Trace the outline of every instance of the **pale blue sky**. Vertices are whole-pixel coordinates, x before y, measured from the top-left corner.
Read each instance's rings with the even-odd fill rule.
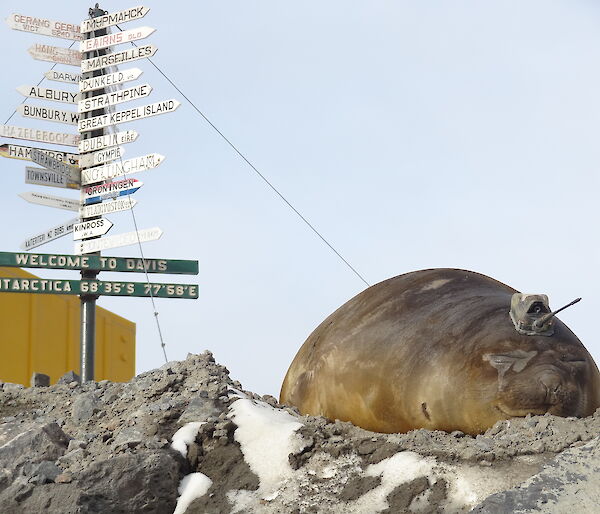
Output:
[[[432,267],[457,267],[482,272],[525,292],[548,293],[554,308],[582,295],[583,301],[560,316],[600,361],[597,331],[599,240],[597,230],[600,147],[600,4],[589,1],[302,1],[179,1],[143,3],[152,9],[143,20],[122,25],[123,30],[146,24],[158,30],[147,40],[160,48],[153,60],[372,284],[403,272]],[[331,312],[365,287],[339,260],[264,184],[149,64],[143,60],[131,64],[145,71],[135,84],[150,83],[155,89],[150,97],[121,106],[125,108],[175,97],[184,104],[173,114],[119,126],[140,132],[137,143],[126,145],[126,158],[156,152],[167,156],[160,168],[134,176],[146,184],[136,195],[136,214],[140,228],[159,226],[166,232],[160,241],[144,245],[146,256],[200,260],[200,276],[175,279],[200,284],[200,300],[157,300],[170,360],[209,348],[246,388],[276,395],[289,363],[309,333]],[[70,212],[26,204],[17,193],[44,188],[23,184],[24,161],[2,159],[2,251],[18,251],[21,240],[70,218]],[[0,35],[4,56],[0,118],[2,123],[22,100],[15,87],[37,82],[51,65],[31,59],[26,49],[36,41],[66,47],[70,42],[3,28]],[[138,323],[138,372],[163,364],[149,299],[103,298],[98,303]],[[3,19],[13,12],[79,23],[93,2],[23,0],[3,3]],[[60,131],[74,130],[70,126],[26,120],[15,114],[10,124]],[[41,252],[71,253],[73,244],[69,236],[36,249]],[[115,225],[111,234],[133,230],[131,215],[120,213],[108,217]],[[100,4],[110,12],[139,4],[110,0]],[[142,275],[104,273],[104,280],[144,280]],[[136,246],[105,252],[107,256],[138,256]],[[77,278],[77,273],[40,271],[40,276]],[[45,87],[69,88],[62,83],[44,81]]]

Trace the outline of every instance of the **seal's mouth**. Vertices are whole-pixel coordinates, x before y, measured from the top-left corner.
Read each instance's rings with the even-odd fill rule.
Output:
[[[503,405],[495,405],[495,408],[505,416],[512,417],[524,417],[528,414],[533,415],[545,415],[552,406],[550,405],[540,407],[536,408],[530,407],[527,408],[513,409]]]

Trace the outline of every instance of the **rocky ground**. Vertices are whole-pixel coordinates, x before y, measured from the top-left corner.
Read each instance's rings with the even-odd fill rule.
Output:
[[[207,352],[142,374],[127,383],[98,382],[81,385],[72,374],[54,386],[25,388],[14,384],[0,384],[0,509],[2,513],[174,513],[300,513],[511,512],[595,513],[600,511],[600,413],[585,419],[566,419],[550,416],[522,418],[499,423],[478,437],[420,430],[404,434],[385,435],[364,431],[346,423],[299,415],[294,409],[279,405],[274,397],[261,397],[245,390]]]

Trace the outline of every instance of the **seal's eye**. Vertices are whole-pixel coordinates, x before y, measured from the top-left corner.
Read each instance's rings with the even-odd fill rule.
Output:
[[[571,365],[577,366],[581,366],[586,364],[587,360],[579,358],[574,356],[562,355],[561,358],[562,361]]]

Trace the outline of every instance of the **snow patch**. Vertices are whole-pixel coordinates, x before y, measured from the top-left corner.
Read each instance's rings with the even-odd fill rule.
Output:
[[[240,502],[239,507],[251,499],[244,497],[257,495],[261,498],[268,501],[274,499],[278,494],[279,488],[295,474],[289,463],[288,456],[301,450],[305,447],[305,441],[295,432],[304,425],[288,413],[274,408],[263,402],[246,399],[240,399],[231,404],[228,416],[238,426],[234,433],[234,438],[239,444],[244,457],[250,468],[258,477],[260,482],[258,491],[252,493],[245,491],[232,492],[232,496]]]
[[[200,428],[205,422],[190,422],[181,427],[173,436],[171,446],[174,450],[179,451],[185,459],[187,456],[188,445],[194,442]]]
[[[212,484],[212,480],[204,474],[198,472],[186,475],[181,481],[178,488],[179,495],[176,506],[173,514],[184,514],[191,503],[196,499],[206,494],[206,493]]]

